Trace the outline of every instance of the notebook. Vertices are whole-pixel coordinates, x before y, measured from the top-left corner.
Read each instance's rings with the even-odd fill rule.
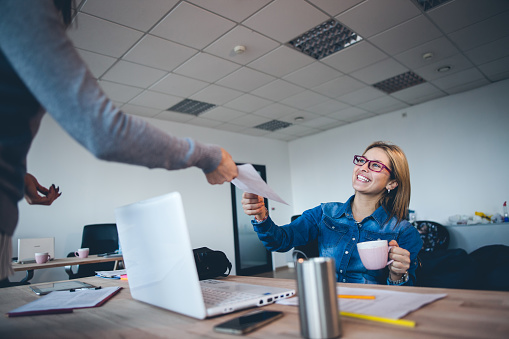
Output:
[[[50,255],[51,261],[55,255],[55,251],[54,247],[55,237],[49,238],[18,238],[18,257],[17,262],[21,264],[28,263],[35,263],[35,253],[46,252]]]
[[[268,305],[277,300],[292,297],[296,290],[233,282],[217,279],[199,281],[186,222],[181,196],[177,191],[168,194],[116,208],[115,217],[130,289],[133,299],[141,301],[191,317],[202,319],[251,307]]]

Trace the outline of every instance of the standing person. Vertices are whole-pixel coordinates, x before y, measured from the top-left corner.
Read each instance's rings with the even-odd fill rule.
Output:
[[[305,245],[318,238],[319,256],[335,258],[337,278],[338,282],[402,285],[414,285],[416,280],[417,255],[422,246],[422,241],[418,232],[406,219],[410,198],[410,178],[408,165],[405,154],[398,146],[382,142],[374,142],[366,148],[362,156],[355,155],[352,182],[355,193],[346,203],[329,202],[308,210],[290,224],[279,227],[270,219],[262,197],[248,193],[243,194],[242,204],[245,213],[255,217],[252,223],[259,238],[269,251],[285,252],[296,246]],[[390,251],[389,256],[394,262],[384,269],[371,271],[364,268],[355,245],[359,242],[379,239],[388,240],[390,246],[395,246]]]
[[[121,112],[103,92],[68,38],[65,31],[71,20],[71,0],[38,0],[34,1],[0,0],[0,281],[13,272],[10,264],[12,248],[11,239],[18,221],[18,202],[23,198],[26,169],[26,157],[43,115],[47,111],[63,128],[70,135],[99,159],[143,166],[150,168],[162,168],[173,170],[194,166],[202,169],[209,184],[220,184],[237,177],[237,168],[230,155],[219,146],[204,144],[188,138],[178,138],[161,131],[140,118],[129,116]]]

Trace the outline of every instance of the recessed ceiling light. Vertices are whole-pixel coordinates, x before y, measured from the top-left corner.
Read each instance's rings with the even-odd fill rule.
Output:
[[[304,120],[304,117],[300,116],[298,118],[297,116],[294,120],[297,122],[300,122]]]
[[[273,131],[288,127],[288,126],[293,125],[290,123],[277,120],[273,120],[256,126],[254,128],[270,131]]]
[[[235,46],[234,49],[235,54],[241,54],[245,52],[246,48],[245,46],[239,45],[237,46]]]
[[[344,26],[335,19],[331,19],[315,27],[290,41],[288,45],[318,60],[350,46],[362,40],[362,37]]]
[[[201,113],[206,111],[216,106],[216,105],[204,102],[197,101],[189,99],[185,99],[166,110],[173,111],[181,113],[194,115],[197,116]]]
[[[446,72],[450,71],[452,67],[450,66],[444,66],[437,68],[436,71],[439,72]]]
[[[423,78],[410,71],[393,77],[372,85],[374,87],[378,89],[383,91],[388,94],[426,82]]]

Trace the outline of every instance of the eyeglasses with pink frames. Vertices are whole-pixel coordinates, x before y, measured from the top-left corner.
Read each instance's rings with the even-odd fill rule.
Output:
[[[391,171],[387,166],[380,162],[379,161],[369,160],[366,157],[358,155],[354,155],[353,163],[358,166],[362,166],[368,162],[368,166],[369,170],[376,172],[381,172],[384,168],[390,173],[392,172]]]

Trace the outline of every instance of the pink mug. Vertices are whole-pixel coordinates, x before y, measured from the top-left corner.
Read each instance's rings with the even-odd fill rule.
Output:
[[[87,258],[89,254],[89,248],[80,248],[79,250],[74,253],[76,257],[83,258]]]
[[[48,252],[37,252],[39,253],[35,253],[35,259],[37,264],[42,264],[48,262],[51,258]]]
[[[357,244],[357,248],[362,262],[365,268],[369,270],[377,270],[381,269],[385,267],[393,262],[393,260],[388,261],[388,254],[390,250],[393,246],[388,246],[387,240],[378,240],[374,241],[361,242]]]

